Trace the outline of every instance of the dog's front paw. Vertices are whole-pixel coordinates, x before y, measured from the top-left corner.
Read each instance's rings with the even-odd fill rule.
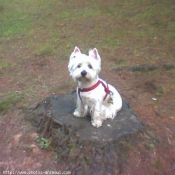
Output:
[[[96,121],[92,120],[91,122],[93,126],[98,128],[102,125],[102,121],[100,120],[94,120]]]
[[[78,111],[77,109],[76,109],[73,114],[75,117],[82,117]]]

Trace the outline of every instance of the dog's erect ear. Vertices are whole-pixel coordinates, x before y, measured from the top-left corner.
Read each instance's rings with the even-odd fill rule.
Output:
[[[81,53],[80,49],[76,46],[74,50],[71,54],[70,56],[70,60],[74,58],[76,58],[77,53],[78,54],[82,54]]]
[[[80,49],[76,46],[73,53],[75,54],[76,53],[81,53]]]
[[[100,54],[99,56],[98,51],[95,47],[94,49],[89,51],[89,56],[90,56],[96,59],[96,60],[100,60]]]

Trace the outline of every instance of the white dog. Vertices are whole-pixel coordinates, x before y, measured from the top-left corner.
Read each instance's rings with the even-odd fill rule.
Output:
[[[105,120],[109,118],[113,119],[116,115],[118,111],[122,108],[122,101],[121,97],[118,92],[115,88],[98,77],[98,75],[101,69],[101,59],[96,48],[93,48],[95,49],[89,51],[89,55],[82,54],[79,48],[75,46],[75,48],[71,55],[70,56],[68,67],[70,74],[74,80],[78,82],[77,95],[77,108],[73,114],[77,117],[84,117],[89,113],[91,116],[91,122],[93,126],[99,128],[102,124],[103,120]]]

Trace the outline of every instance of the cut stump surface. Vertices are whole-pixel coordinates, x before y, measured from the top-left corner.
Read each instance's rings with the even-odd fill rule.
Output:
[[[74,97],[73,95],[65,95],[67,96],[57,97],[53,97],[50,99],[51,105],[51,110],[52,116],[54,120],[62,125],[64,125],[63,124],[72,128],[77,134],[81,140],[95,140],[106,141],[115,140],[123,135],[130,134],[140,129],[141,124],[138,119],[131,111],[131,109],[126,101],[123,100],[123,107],[122,109],[113,120],[111,119],[107,119],[107,120],[103,122],[102,126],[98,128],[93,127],[90,121],[90,115],[85,118],[77,118],[73,116],[73,111],[76,109]]]

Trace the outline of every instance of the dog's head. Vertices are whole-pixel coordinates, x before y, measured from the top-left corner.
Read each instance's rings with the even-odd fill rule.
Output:
[[[86,81],[91,81],[98,77],[98,73],[100,72],[101,68],[101,59],[96,48],[89,50],[89,55],[82,54],[79,48],[77,47],[75,47],[75,48],[71,55],[70,54],[70,58],[69,62],[68,67],[70,74],[74,80],[81,82]]]

